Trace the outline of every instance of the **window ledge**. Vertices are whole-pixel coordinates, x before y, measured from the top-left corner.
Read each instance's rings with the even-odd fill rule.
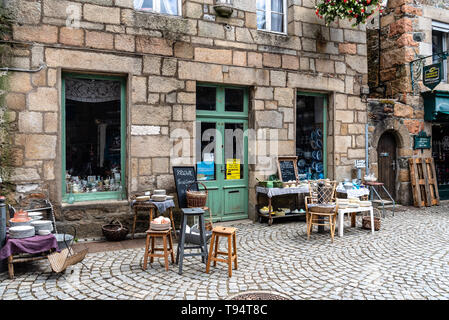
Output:
[[[265,34],[277,36],[287,37],[290,36],[286,33],[273,31],[262,29],[257,29],[258,32],[267,33]]]
[[[123,206],[128,205],[131,203],[127,200],[116,200],[113,199],[109,200],[103,200],[83,201],[79,201],[72,204],[66,203],[62,203],[61,206],[62,209],[76,209],[79,207],[93,207],[114,206],[118,206],[116,205]]]
[[[147,15],[154,15],[158,16],[171,18],[176,19],[182,19],[183,17],[183,16],[178,14],[176,15],[169,14],[165,13],[160,13],[155,11],[145,10],[134,9],[135,12]]]

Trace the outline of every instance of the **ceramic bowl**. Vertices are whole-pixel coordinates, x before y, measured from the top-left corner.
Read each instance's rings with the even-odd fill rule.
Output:
[[[161,202],[166,200],[166,195],[157,195],[153,194],[153,197],[152,195],[151,200],[158,202]]]
[[[153,195],[166,195],[166,190],[162,189],[157,189],[159,190],[154,190]]]
[[[150,229],[160,231],[168,230],[170,227],[170,223],[160,224],[156,224],[152,222],[151,221],[150,228]]]
[[[51,231],[47,230],[38,230],[38,235],[42,235],[43,236],[48,235],[52,232]]]

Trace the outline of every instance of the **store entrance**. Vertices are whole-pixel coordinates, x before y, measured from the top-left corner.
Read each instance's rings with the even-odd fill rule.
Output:
[[[439,123],[432,123],[432,156],[434,160],[435,166],[436,176],[438,185],[440,200],[449,200],[449,122],[443,122]]]

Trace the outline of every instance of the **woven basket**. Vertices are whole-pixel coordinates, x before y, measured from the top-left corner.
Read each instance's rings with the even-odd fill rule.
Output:
[[[125,239],[129,231],[129,229],[123,226],[118,220],[114,219],[109,224],[105,225],[102,226],[102,230],[103,234],[108,241],[121,241]],[[119,223],[113,224],[114,221]]]
[[[368,215],[364,215],[362,218],[362,228],[365,229],[371,230],[371,223],[370,216]],[[374,216],[374,229],[375,231],[379,231],[381,226],[381,222],[380,213],[378,217]]]
[[[192,182],[188,187],[186,192],[187,206],[189,208],[201,208],[206,206],[207,199],[208,195],[208,192],[206,187],[203,183],[199,182]],[[203,186],[205,190],[203,191],[191,191],[190,188],[194,183],[198,183],[202,185]]]

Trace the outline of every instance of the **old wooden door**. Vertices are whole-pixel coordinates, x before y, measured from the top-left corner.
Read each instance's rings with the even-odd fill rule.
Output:
[[[384,185],[387,190],[394,199],[396,199],[396,171],[397,161],[396,163],[397,155],[397,146],[395,136],[390,132],[385,132],[381,137],[379,141],[377,150],[378,154],[378,181],[384,183]],[[380,190],[382,197],[388,199],[387,195],[382,191],[384,190]]]

